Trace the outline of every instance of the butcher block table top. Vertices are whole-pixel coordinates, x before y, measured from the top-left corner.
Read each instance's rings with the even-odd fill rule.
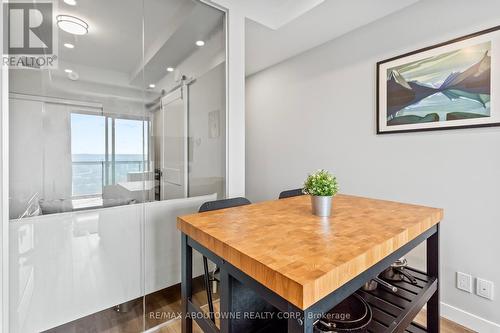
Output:
[[[304,310],[412,240],[439,222],[443,216],[443,209],[344,195],[338,195],[334,198],[333,215],[329,218],[323,218],[312,215],[310,197],[304,195],[296,197],[189,215],[178,217],[177,226],[182,232],[263,285],[267,287],[299,308]]]

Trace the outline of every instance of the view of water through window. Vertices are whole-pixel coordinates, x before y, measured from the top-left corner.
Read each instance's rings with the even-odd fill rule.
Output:
[[[107,185],[105,177],[105,171],[106,165],[112,173],[113,164],[111,160],[106,164],[105,154],[72,154],[72,160],[73,164],[72,171],[72,181],[73,195],[76,196],[102,194],[103,185]],[[143,171],[143,154],[120,154],[115,156],[114,168],[115,176],[115,183],[127,181],[127,173]]]
[[[72,171],[72,193],[74,197],[96,195],[101,195],[105,186],[128,181],[128,173],[144,171],[146,163],[143,151],[147,151],[147,141],[144,145],[144,121],[137,120],[113,118],[97,115],[73,113],[71,117]],[[110,148],[106,156],[106,138],[115,144],[114,148],[108,143]],[[106,122],[114,125],[114,131],[112,131],[113,126],[106,127]],[[114,134],[115,139],[112,140],[110,132]]]

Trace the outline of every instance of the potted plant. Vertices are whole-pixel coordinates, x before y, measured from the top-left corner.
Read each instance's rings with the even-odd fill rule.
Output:
[[[327,171],[322,169],[321,169],[308,176],[304,183],[303,193],[311,195],[312,210],[313,214],[319,216],[331,216],[331,211],[333,198],[339,190],[336,178]]]

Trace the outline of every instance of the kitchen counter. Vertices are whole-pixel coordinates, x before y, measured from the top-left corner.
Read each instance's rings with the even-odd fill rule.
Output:
[[[178,217],[177,226],[186,238],[185,242],[208,251],[215,260],[220,259],[221,265],[227,263],[236,274],[244,275],[244,279],[256,283],[266,291],[274,294],[300,312],[312,309],[316,312],[329,310],[326,306],[334,305],[347,296],[346,291],[354,291],[416,245],[437,233],[437,225],[443,217],[443,209],[344,195],[337,195],[334,200],[334,214],[329,218],[323,218],[312,215],[309,196],[301,196],[197,214]],[[299,321],[299,326],[305,327],[304,322]],[[333,301],[324,301],[330,297]]]

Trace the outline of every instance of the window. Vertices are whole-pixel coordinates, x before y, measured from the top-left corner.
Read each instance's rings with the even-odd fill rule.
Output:
[[[73,197],[102,195],[104,168],[106,159],[105,148],[105,137],[106,131],[105,124],[106,120],[104,116],[91,115],[85,114],[71,113],[71,141],[72,163],[72,195]]]
[[[115,150],[114,183],[123,182],[130,180],[129,173],[140,173],[145,171],[143,167],[145,161],[147,161],[147,136],[144,135],[144,124],[147,123],[140,120],[126,119],[121,119],[117,118],[114,123],[115,125]],[[142,179],[140,175],[136,179]]]
[[[79,113],[71,113],[71,141],[72,163],[72,197],[102,196],[104,187],[127,181],[140,181],[144,179],[144,173],[149,170],[148,141],[149,122],[141,119],[120,118],[115,116],[107,116]]]

